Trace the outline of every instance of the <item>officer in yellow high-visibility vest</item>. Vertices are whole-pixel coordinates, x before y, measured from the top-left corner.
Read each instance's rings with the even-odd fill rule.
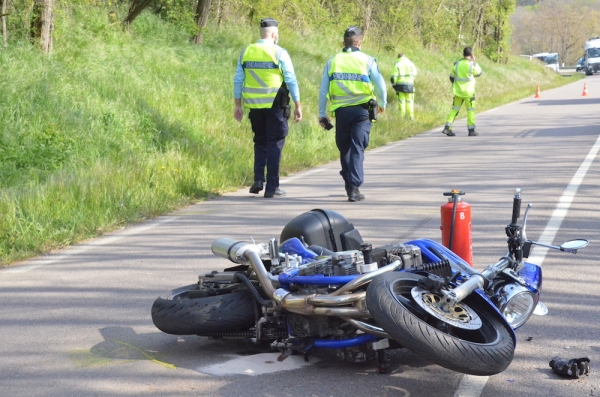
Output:
[[[397,94],[399,109],[402,118],[414,119],[414,98],[415,94],[414,79],[417,74],[417,70],[413,62],[412,62],[406,57],[404,53],[398,53],[398,60],[394,66],[394,70],[390,80],[391,80],[392,85]]]
[[[372,121],[378,113],[383,113],[386,107],[387,95],[385,82],[380,72],[375,59],[360,50],[363,38],[362,32],[356,26],[351,26],[345,32],[342,52],[337,54],[328,61],[323,73],[319,94],[319,121],[321,126],[328,129],[332,128],[330,119],[327,115],[327,100],[332,101],[329,110],[335,113],[336,121],[336,144],[340,152],[341,169],[340,173],[344,180],[348,201],[353,202],[364,200],[365,196],[358,190],[364,180],[363,164],[364,160],[364,152],[368,145]]]
[[[442,132],[448,136],[456,136],[452,130],[452,126],[455,119],[460,110],[463,103],[465,103],[467,110],[467,127],[469,136],[477,136],[475,120],[475,78],[482,74],[482,68],[475,62],[472,47],[466,47],[463,51],[463,58],[455,63],[450,74],[450,79],[452,86],[454,96],[452,109],[448,115],[444,129]]]
[[[249,117],[254,135],[254,183],[248,192],[257,194],[264,189],[264,197],[269,198],[285,196],[285,191],[279,188],[279,170],[282,151],[288,131],[288,120],[291,114],[289,94],[295,103],[294,116],[295,122],[299,122],[302,118],[299,90],[293,65],[287,51],[276,44],[279,38],[277,21],[271,18],[265,18],[260,21],[260,31],[261,39],[245,48],[240,54],[234,79],[234,100],[235,104],[234,117],[239,122],[243,117],[242,103],[249,111]],[[265,179],[265,166],[267,170]]]

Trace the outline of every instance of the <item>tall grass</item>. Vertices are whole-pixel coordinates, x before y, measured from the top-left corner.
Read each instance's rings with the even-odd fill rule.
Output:
[[[88,8],[70,7],[70,15],[63,14],[56,32],[55,53],[47,58],[25,43],[0,50],[0,68],[3,72],[0,88],[0,220],[0,264],[6,264],[63,246],[148,217],[152,217],[186,204],[249,185],[252,180],[252,133],[247,118],[240,124],[233,119],[232,79],[240,49],[257,39],[257,28],[237,25],[206,30],[204,46],[189,45],[187,33],[163,22],[149,12],[137,18],[130,33],[110,24],[106,15]],[[318,89],[325,60],[340,50],[341,32],[294,32],[281,27],[281,44],[290,52],[299,80],[305,120],[298,124],[291,124],[282,162],[282,174],[291,173],[337,158],[333,134],[317,126]],[[448,111],[451,98],[448,76],[451,64],[460,57],[454,52],[434,53],[418,48],[402,48],[419,68],[416,99],[416,123],[400,121],[390,86],[388,110],[373,129],[371,148],[401,139],[442,124]],[[496,65],[479,56],[484,74],[478,81],[478,110],[488,109],[532,94],[537,83],[545,89],[572,81],[555,75],[534,63],[514,58],[509,65]],[[397,54],[370,49],[368,40],[362,50],[377,57],[382,72],[388,81]]]

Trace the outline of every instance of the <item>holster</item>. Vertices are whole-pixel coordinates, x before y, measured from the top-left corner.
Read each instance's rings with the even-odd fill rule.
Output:
[[[369,114],[369,120],[372,122],[376,122],[377,118],[378,110],[378,104],[376,100],[372,98],[369,102],[365,103],[365,108],[368,110]]]
[[[289,119],[291,116],[291,112],[289,92],[287,86],[284,82],[280,88],[275,99],[274,103],[278,103],[282,109],[284,118]]]

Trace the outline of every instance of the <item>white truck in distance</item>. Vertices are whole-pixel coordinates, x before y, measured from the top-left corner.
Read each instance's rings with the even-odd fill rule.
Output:
[[[585,74],[589,76],[596,72],[600,72],[600,38],[596,38],[588,40],[585,44],[584,61],[584,68]]]

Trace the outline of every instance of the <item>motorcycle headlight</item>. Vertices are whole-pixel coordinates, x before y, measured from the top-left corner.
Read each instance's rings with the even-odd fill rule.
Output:
[[[537,303],[535,294],[524,286],[517,284],[507,284],[501,288],[499,296],[500,303],[499,307],[500,311],[514,330],[526,322],[532,314],[535,309]]]

